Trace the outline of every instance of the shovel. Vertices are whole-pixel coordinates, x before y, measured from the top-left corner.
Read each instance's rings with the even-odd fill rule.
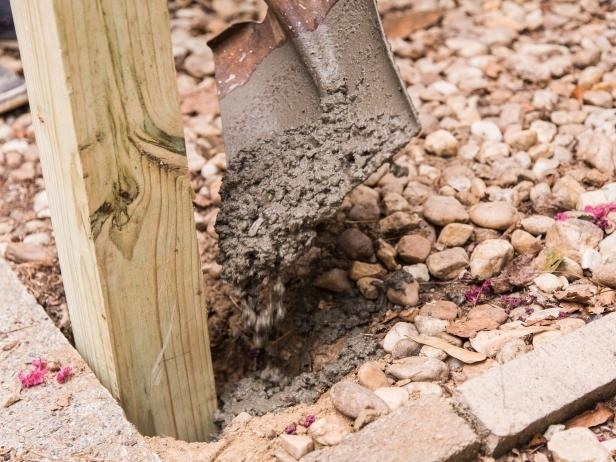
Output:
[[[333,216],[345,196],[403,147],[420,129],[415,112],[393,63],[373,0],[267,0],[268,12],[262,23],[235,24],[210,42],[215,57],[216,77],[228,166],[221,190],[222,204],[217,219],[222,277],[236,287],[242,297],[244,320],[253,331],[255,346],[262,346],[273,326],[286,313],[282,301],[285,283],[293,274],[293,265],[309,246],[316,233],[315,225]]]

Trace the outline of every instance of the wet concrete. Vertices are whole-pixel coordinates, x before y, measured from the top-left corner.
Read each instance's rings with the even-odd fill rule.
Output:
[[[283,300],[285,283],[293,273],[294,263],[312,242],[317,224],[332,216],[346,194],[392,157],[419,130],[414,110],[392,65],[390,54],[383,37],[373,0],[338,0],[321,26],[329,28],[328,34],[336,45],[334,51],[341,75],[345,75],[345,85],[333,93],[322,95],[290,42],[275,50],[262,61],[247,83],[233,90],[220,101],[229,167],[221,189],[222,204],[217,223],[223,277],[237,288],[244,301],[244,314],[247,324],[254,329],[256,346],[262,345],[275,322],[287,312]]]

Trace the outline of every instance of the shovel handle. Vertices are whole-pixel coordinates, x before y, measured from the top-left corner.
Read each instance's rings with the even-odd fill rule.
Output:
[[[313,80],[321,97],[340,92],[346,93],[346,85],[335,52],[334,42],[329,29],[324,21],[330,9],[337,0],[265,0],[269,9],[291,40]]]

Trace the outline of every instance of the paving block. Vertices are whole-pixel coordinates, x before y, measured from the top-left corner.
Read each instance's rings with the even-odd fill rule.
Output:
[[[465,420],[458,416],[448,400],[441,398],[429,398],[416,401],[389,414],[372,423],[360,431],[352,434],[337,446],[316,451],[302,458],[300,462],[355,462],[359,460],[363,462],[465,462],[477,459],[481,441]]]
[[[596,402],[616,394],[616,313],[610,314],[525,355],[488,371],[476,378],[467,381],[458,388],[458,404],[475,416],[480,427],[484,427],[489,434],[486,439],[487,450],[493,455],[498,456],[530,439],[534,434],[543,432],[549,425],[561,422],[591,406]]]
[[[80,356],[55,326],[41,307],[18,280],[6,262],[0,257],[0,358],[0,454],[13,450],[19,460],[128,460],[137,462],[154,461],[160,462],[158,455],[149,449],[144,439],[125,418],[122,410],[110,394],[99,382]],[[20,371],[29,369],[29,362],[39,357],[71,367],[75,374],[64,384],[57,383],[54,372],[47,372],[46,383],[21,390],[17,375]],[[1,407],[9,403],[18,395],[21,399],[5,408]]]

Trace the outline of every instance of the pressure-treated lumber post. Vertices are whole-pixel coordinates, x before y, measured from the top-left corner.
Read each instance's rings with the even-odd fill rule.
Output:
[[[76,346],[101,380],[121,402],[130,420],[145,434],[171,435],[189,441],[206,439],[213,430],[212,417],[216,404],[200,269],[182,127],[178,105],[166,0],[11,0],[48,195]]]

